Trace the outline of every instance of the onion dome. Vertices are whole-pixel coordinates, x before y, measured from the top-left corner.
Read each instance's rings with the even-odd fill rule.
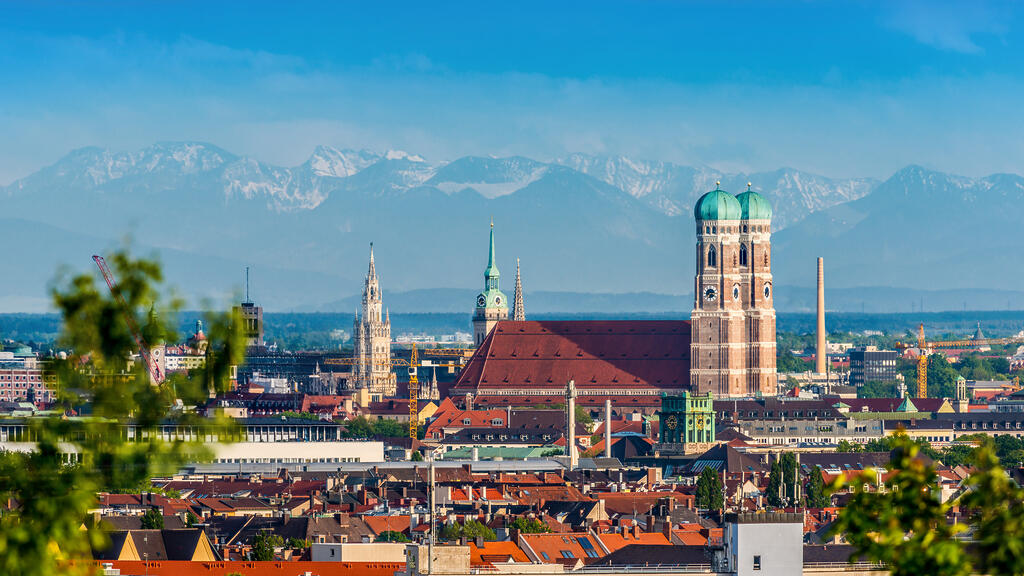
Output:
[[[741,220],[742,210],[739,201],[732,195],[717,188],[705,194],[696,202],[694,209],[694,215],[696,220]]]
[[[772,209],[769,203],[763,196],[758,193],[753,191],[748,188],[748,190],[738,195],[737,199],[741,209],[741,219],[746,220],[770,220],[772,217]]]

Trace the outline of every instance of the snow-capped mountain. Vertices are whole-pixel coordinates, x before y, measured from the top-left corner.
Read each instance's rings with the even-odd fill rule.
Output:
[[[48,283],[59,264],[88,265],[90,254],[110,249],[130,233],[137,245],[164,255],[170,279],[190,296],[223,299],[238,284],[245,265],[253,266],[262,301],[270,308],[312,307],[357,293],[365,269],[366,245],[374,240],[382,282],[392,291],[439,287],[477,287],[484,263],[488,222],[494,215],[500,266],[511,272],[515,257],[521,257],[527,290],[687,294],[692,288],[694,230],[691,209],[697,197],[716,186],[735,194],[750,183],[773,203],[776,286],[813,284],[813,257],[825,256],[830,286],[915,286],[1008,289],[1024,282],[1020,268],[1007,265],[1002,255],[1017,244],[1015,217],[1024,198],[1024,179],[1010,174],[971,179],[911,167],[880,183],[867,179],[835,179],[786,168],[770,172],[734,175],[712,169],[621,157],[571,156],[550,163],[523,157],[468,156],[447,162],[431,162],[413,153],[356,151],[320,146],[299,166],[281,167],[230,153],[208,143],[160,143],[132,153],[84,148],[0,190],[0,244],[18,248],[5,258],[5,271],[20,281],[0,284],[0,305],[44,299]],[[994,248],[983,252],[971,238]]]
[[[754,189],[764,193],[771,199],[775,215],[774,222],[776,229],[782,229],[813,212],[862,197],[870,192],[877,182],[871,179],[834,179],[786,168],[771,172],[753,173],[725,173],[705,166],[691,167],[665,162],[642,161],[621,156],[604,157],[575,154],[558,160],[562,164],[611,184],[644,201],[669,215],[688,213],[701,195],[721,182],[722,189],[735,193],[745,190],[749,182]]]

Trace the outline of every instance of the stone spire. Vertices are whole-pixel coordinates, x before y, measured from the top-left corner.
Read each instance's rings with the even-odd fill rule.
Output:
[[[376,280],[375,266],[373,244],[371,241],[370,246],[370,252],[369,261],[368,276],[367,275],[368,282],[371,278]]]
[[[490,225],[489,252],[489,258],[487,267],[485,270],[485,282],[486,288],[496,290],[500,287],[498,285],[500,273],[496,265],[495,245],[494,234],[494,224],[492,218]]]
[[[484,338],[498,321],[508,319],[508,301],[499,288],[499,279],[500,275],[496,262],[494,224],[492,219],[490,224],[489,251],[488,263],[484,275],[485,283],[484,290],[477,295],[473,320],[475,345],[480,345]]]
[[[516,264],[516,270],[514,292],[513,321],[526,321],[525,314],[523,295],[520,272],[520,262],[517,257]]]
[[[382,294],[375,268],[375,259],[371,242],[367,276],[365,280],[361,307],[356,311],[353,329],[353,356],[356,361],[350,380],[350,387],[357,389],[365,389],[369,392],[371,400],[376,401],[395,394],[396,378],[391,369],[391,331],[389,314],[382,304]]]

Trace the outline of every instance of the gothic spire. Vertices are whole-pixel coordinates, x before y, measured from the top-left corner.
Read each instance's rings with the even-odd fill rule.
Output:
[[[516,260],[516,270],[514,292],[513,321],[525,321],[525,313],[520,271],[520,263],[518,257]]]
[[[485,271],[485,279],[488,285],[488,288],[492,288],[490,285],[490,281],[493,277],[495,284],[494,288],[497,288],[496,282],[500,275],[499,271],[496,265],[495,245],[494,236],[494,228],[493,217],[490,224],[489,253],[488,265]]]
[[[371,241],[370,246],[370,255],[369,259],[368,280],[376,277],[375,268],[374,255],[373,248],[373,244]]]

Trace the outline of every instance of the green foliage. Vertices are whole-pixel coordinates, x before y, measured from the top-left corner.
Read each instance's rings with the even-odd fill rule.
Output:
[[[864,383],[857,391],[858,398],[893,398],[897,397],[897,391],[895,383],[884,382],[872,380]]]
[[[212,394],[228,390],[230,367],[243,361],[244,347],[239,319],[229,314],[208,314],[206,318],[210,351],[205,367],[187,374],[171,374],[162,385],[153,385],[143,364],[128,360],[137,350],[124,319],[125,310],[94,273],[58,278],[51,293],[62,320],[59,348],[72,351],[66,360],[55,360],[47,366],[47,376],[58,379],[58,405],[88,416],[64,419],[63,411],[30,420],[30,434],[36,441],[36,450],[28,453],[0,453],[0,501],[16,501],[18,506],[0,516],[0,573],[24,575],[69,574],[77,570],[60,559],[91,559],[91,549],[109,546],[108,538],[86,513],[96,506],[96,492],[125,490],[147,484],[152,474],[174,472],[186,461],[201,461],[211,454],[201,441],[162,442],[155,434],[161,424],[170,420],[193,428],[196,438],[230,433],[230,423],[224,418],[203,418],[189,411],[177,411],[173,408],[176,397],[187,406],[205,402]],[[117,252],[107,259],[118,280],[118,290],[138,326],[151,306],[162,312],[155,321],[160,322],[178,309],[178,301],[163,302],[160,298],[162,275],[158,262],[133,258],[126,252]],[[129,418],[144,436],[129,441],[122,432]],[[61,447],[71,445],[80,457],[74,465],[67,465]],[[174,329],[166,322],[162,331],[173,339]],[[78,571],[89,569],[82,562]]]
[[[1001,467],[992,442],[986,441],[974,453],[971,462],[976,469],[968,479],[970,490],[959,501],[967,509],[973,511],[971,522],[973,529],[975,568],[979,573],[997,575],[1024,574],[1024,491],[1006,475]]]
[[[384,531],[379,534],[375,540],[375,542],[382,542],[405,543],[412,541],[402,533],[397,531]]]
[[[372,426],[374,435],[387,438],[404,437],[408,436],[408,424],[402,423],[392,419],[379,419],[374,421]]]
[[[820,466],[815,466],[805,486],[806,502],[806,506],[814,508],[823,508],[831,506],[832,503],[825,484]]]
[[[588,409],[578,405],[575,408],[575,419],[578,424],[583,424],[588,431],[593,429],[594,421]]]
[[[462,524],[456,522],[444,525],[440,531],[439,536],[442,540],[456,540],[460,538],[465,538],[469,540],[475,539],[478,536],[482,536],[485,541],[494,541],[497,537],[493,530],[478,521],[471,519]]]
[[[968,464],[975,448],[971,446],[960,444],[953,444],[941,450],[939,456],[939,460],[947,466],[954,467]]]
[[[281,413],[281,417],[291,418],[302,419],[314,421],[319,421],[320,417],[316,414],[305,412],[286,411]]]
[[[955,388],[956,380],[959,374],[942,354],[933,354],[928,357],[927,377],[928,376],[927,396],[931,398],[955,398]],[[909,389],[916,391],[917,373],[917,363],[913,361],[903,361],[900,370],[904,377]]]
[[[1009,362],[1006,357],[988,358],[975,354],[961,356],[956,368],[959,374],[968,380],[1011,380]]]
[[[846,453],[857,452],[861,452],[865,451],[864,445],[857,443],[852,443],[846,440],[841,440],[837,446],[837,452]]]
[[[1001,465],[1005,468],[1012,468],[1020,466],[1024,461],[1024,440],[1005,434],[995,437],[994,442],[996,453]]]
[[[855,480],[854,493],[832,527],[833,533],[841,533],[860,555],[888,566],[894,576],[962,576],[970,573],[970,565],[960,543],[954,536],[964,528],[960,524],[949,525],[946,520],[947,505],[940,502],[936,471],[917,457],[921,447],[904,436],[893,438],[894,457],[886,469],[894,473],[889,479],[889,490],[873,492],[865,490],[863,485],[876,486],[877,478],[873,470],[867,470]],[[844,487],[845,477],[839,476],[831,489],[838,491]]]
[[[259,561],[270,561],[274,559],[274,549],[285,545],[282,537],[269,531],[259,531],[253,538],[250,554],[250,560]]]
[[[389,419],[379,419],[371,421],[364,416],[360,416],[348,421],[345,425],[344,437],[349,438],[372,438],[377,436],[390,438],[397,437],[405,437],[408,433],[408,426],[395,420]]]
[[[702,471],[697,483],[696,498],[696,504],[698,508],[709,510],[721,510],[724,506],[724,497],[722,481],[714,469],[710,467],[705,467]]]
[[[200,519],[191,511],[186,511],[185,524],[189,527],[193,526],[200,523]]]
[[[898,431],[892,435],[886,436],[868,441],[864,446],[864,452],[891,452],[899,443],[898,439],[907,439],[906,434]],[[917,446],[919,452],[934,460],[941,460],[941,454],[930,445],[926,440],[922,439],[908,440]]]
[[[294,537],[290,537],[286,542],[286,547],[293,549],[304,549],[309,548],[311,544],[309,540],[302,539]]]
[[[371,438],[373,435],[373,424],[365,417],[359,416],[346,422],[345,427],[344,436],[348,438]]]
[[[777,373],[802,373],[811,370],[811,363],[800,358],[792,354],[789,349],[781,348],[777,356]]]
[[[508,528],[517,530],[521,533],[547,533],[551,532],[551,528],[536,518],[518,517],[512,521]]]
[[[161,511],[158,508],[154,507],[147,510],[141,517],[141,529],[164,529],[164,517]]]
[[[422,462],[424,459],[421,453],[417,450],[413,450],[410,459],[410,461],[417,462]]]
[[[795,455],[791,453],[783,453],[772,462],[766,496],[768,504],[775,507],[796,506],[796,484],[799,480],[797,472],[796,459]]]
[[[545,457],[560,456],[565,454],[564,449],[560,448],[553,448],[542,451],[540,455],[541,457]]]

